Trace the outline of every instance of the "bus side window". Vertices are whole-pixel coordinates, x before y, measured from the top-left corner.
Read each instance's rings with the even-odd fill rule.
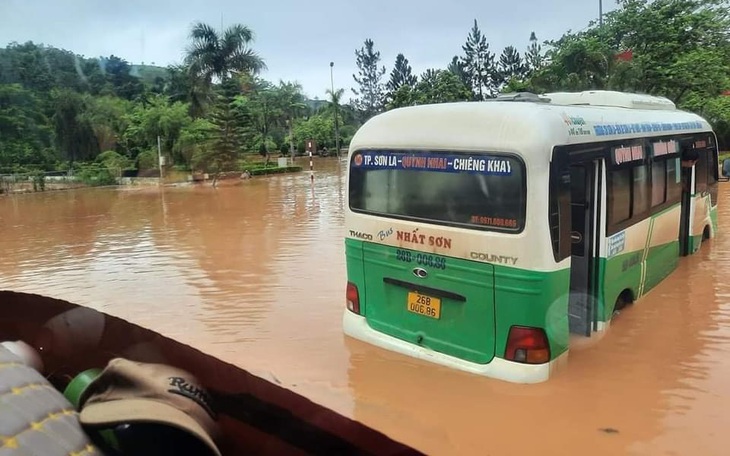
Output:
[[[653,208],[665,203],[667,196],[667,181],[666,160],[662,160],[660,161],[654,161],[651,165],[651,207]]]
[[[632,176],[630,168],[609,170],[608,179],[609,184],[608,193],[608,226],[617,225],[631,218],[631,192]]]
[[[698,154],[698,159],[695,164],[695,173],[696,193],[705,193],[708,189],[708,155],[703,151]]]
[[[708,191],[709,191],[711,198],[711,203],[713,207],[717,204],[718,190],[717,186],[718,180],[718,171],[719,165],[717,156],[712,148],[706,151],[706,160],[708,165],[707,174]]]
[[[651,206],[651,196],[650,175],[649,166],[645,164],[632,167],[633,184],[632,195],[632,206],[631,217],[640,216],[647,213]]]
[[[681,170],[679,158],[671,158],[666,161],[667,171],[667,201],[674,203],[680,202],[682,190],[681,177]]]

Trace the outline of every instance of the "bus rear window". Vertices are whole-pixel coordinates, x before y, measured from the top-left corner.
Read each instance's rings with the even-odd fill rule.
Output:
[[[517,232],[523,230],[525,217],[525,182],[524,165],[515,157],[500,155],[396,152],[388,151],[359,151],[351,157],[349,193],[350,209],[354,211],[405,219],[409,219],[439,224],[500,231]]]

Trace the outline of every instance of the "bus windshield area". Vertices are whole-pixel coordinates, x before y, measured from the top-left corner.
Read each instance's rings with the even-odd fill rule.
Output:
[[[351,159],[349,195],[350,209],[357,212],[421,221],[431,223],[495,231],[520,232],[524,228],[525,216],[525,196],[526,192],[524,166],[520,160],[511,156],[476,154],[444,154],[385,152],[356,152]]]

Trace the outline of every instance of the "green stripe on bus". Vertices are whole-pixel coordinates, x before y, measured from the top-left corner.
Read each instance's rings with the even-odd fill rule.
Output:
[[[601,258],[599,262],[599,269],[601,273],[598,289],[603,291],[599,296],[599,321],[610,321],[618,297],[627,289],[633,298],[637,299],[652,289],[676,268],[679,258],[679,241],[675,241],[648,248],[645,264],[645,273],[642,273],[641,259],[644,254],[641,250],[618,255],[609,259]],[[642,275],[643,279],[643,290],[642,287]]]
[[[450,257],[446,257],[446,268],[467,265],[471,270],[484,268],[485,285],[493,269],[494,285],[494,326],[477,332],[472,328],[462,327],[462,331],[468,332],[468,339],[460,346],[444,344],[436,351],[470,361],[484,363],[483,357],[465,350],[465,346],[479,346],[481,338],[494,336],[494,355],[503,359],[510,327],[514,325],[544,328],[550,343],[551,360],[568,350],[569,335],[568,326],[568,296],[570,273],[569,268],[550,272],[540,272]],[[345,240],[348,280],[358,287],[362,315],[368,318],[368,305],[383,307],[395,305],[391,303],[372,302],[375,297],[371,294],[366,298],[367,291],[363,251],[367,250],[371,255],[377,250],[383,258],[394,257],[397,248],[369,242],[364,250],[365,241],[349,239]],[[411,315],[405,314],[402,321],[388,321],[387,327],[377,322],[367,322],[373,327],[390,335],[412,343],[408,338]],[[367,277],[378,282],[383,280],[370,270]],[[422,320],[424,325],[437,324],[429,320]],[[462,292],[461,288],[447,291]],[[378,290],[379,283],[373,288]],[[467,301],[466,305],[475,305]]]

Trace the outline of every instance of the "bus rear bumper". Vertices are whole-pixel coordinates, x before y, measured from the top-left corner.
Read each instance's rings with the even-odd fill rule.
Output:
[[[452,368],[483,376],[515,383],[540,383],[548,380],[558,367],[564,365],[567,361],[567,351],[549,363],[534,365],[512,362],[495,356],[489,364],[479,364],[467,361],[448,355],[436,352],[427,348],[415,345],[377,331],[371,328],[364,317],[345,310],[343,317],[343,331],[348,336],[381,348],[415,358]]]

